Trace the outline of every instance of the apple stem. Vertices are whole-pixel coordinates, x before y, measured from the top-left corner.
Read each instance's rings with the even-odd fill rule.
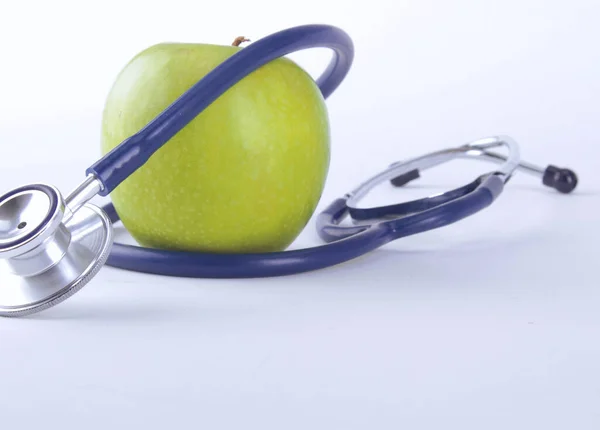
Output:
[[[232,46],[240,46],[243,42],[247,42],[251,41],[243,36],[239,36],[233,41]]]

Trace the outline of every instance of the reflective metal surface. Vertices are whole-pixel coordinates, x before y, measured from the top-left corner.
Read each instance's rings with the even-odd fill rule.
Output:
[[[89,175],[83,183],[82,183],[72,192],[65,198],[66,212],[63,220],[63,224],[69,221],[75,212],[77,212],[81,207],[95,196],[103,189],[102,184],[94,175]]]
[[[416,169],[422,171],[452,160],[462,158],[479,158],[501,164],[500,168],[491,172],[501,175],[506,181],[516,169],[523,168],[531,173],[544,172],[541,168],[520,162],[519,148],[513,139],[507,136],[496,136],[481,139],[465,145],[435,152],[404,161],[392,164],[389,168],[359,185],[352,191],[346,195],[348,207],[356,207],[357,203],[363,198],[376,186],[384,182]],[[509,153],[506,157],[485,150],[502,146],[509,148]]]
[[[66,229],[59,228],[55,236],[59,242],[61,238],[66,240],[65,229],[70,235],[70,241],[67,247],[63,249],[64,255],[58,262],[48,269],[36,274],[24,276],[14,274],[14,261],[0,260],[0,316],[21,316],[38,312],[53,306],[63,301],[81,289],[97,272],[104,264],[108,256],[112,243],[112,226],[109,218],[102,210],[87,203],[76,212],[70,222],[65,225]],[[61,243],[56,243],[53,252],[61,252],[61,247]],[[48,257],[56,259],[56,255]]]
[[[22,255],[38,247],[55,234],[62,221],[64,213],[64,203],[59,191],[54,187],[42,184],[35,184],[19,188],[0,197],[0,259],[7,259]]]
[[[66,253],[70,244],[71,236],[70,231],[61,223],[55,232],[34,249],[17,256],[3,260],[3,265],[15,275],[26,276],[31,276],[42,272],[50,268],[59,262]]]
[[[47,194],[39,190],[26,190],[9,197],[0,203],[0,247],[19,241],[40,226],[43,222],[51,209],[51,200]]]

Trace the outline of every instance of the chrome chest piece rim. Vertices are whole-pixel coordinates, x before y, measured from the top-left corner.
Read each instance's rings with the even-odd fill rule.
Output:
[[[53,233],[62,220],[64,212],[64,205],[57,189],[47,185],[36,184],[25,187],[18,188],[0,197],[0,256],[5,259],[21,254],[35,247]]]
[[[112,245],[113,233],[110,218],[99,208],[90,204],[81,204],[74,213],[65,204],[58,190],[50,186],[37,184],[17,189],[0,197],[0,316],[22,316],[40,312],[66,300],[86,285],[106,262]]]

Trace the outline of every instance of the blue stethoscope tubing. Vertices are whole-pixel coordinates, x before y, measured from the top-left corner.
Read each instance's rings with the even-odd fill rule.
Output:
[[[494,175],[479,178],[469,186],[433,203],[415,213],[412,205],[396,206],[393,211],[395,219],[378,221],[367,225],[343,226],[339,224],[351,209],[347,206],[348,195],[338,198],[316,217],[317,231],[326,244],[309,248],[268,253],[222,254],[167,250],[147,248],[114,242],[106,264],[121,269],[160,275],[199,278],[248,278],[282,276],[316,270],[336,265],[363,255],[394,240],[451,224],[488,207],[503,190],[504,180]],[[299,50],[321,47],[330,48],[334,55],[326,70],[316,81],[324,98],[328,98],[346,77],[354,57],[353,43],[348,35],[338,28],[327,25],[306,25],[280,31],[255,42],[227,59],[193,86],[140,131],[127,139],[88,169],[86,173],[95,175],[102,183],[103,187],[99,194],[105,196],[148,160],[150,156],[229,88],[254,70],[275,59]],[[119,215],[110,203],[102,207],[113,223],[119,222]]]

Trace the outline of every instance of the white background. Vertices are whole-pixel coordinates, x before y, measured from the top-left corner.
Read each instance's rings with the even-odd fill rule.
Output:
[[[508,0],[284,1],[72,1],[3,1],[0,8],[0,180],[2,190],[33,181],[53,183],[66,192],[83,178],[85,167],[99,156],[99,125],[104,99],[116,74],[133,55],[161,40],[229,44],[239,34],[254,40],[291,25],[324,22],[342,27],[355,40],[356,60],[348,79],[328,101],[333,133],[333,161],[321,207],[393,161],[489,135],[506,132],[520,142],[523,159],[544,165],[551,163],[576,169],[581,180],[577,193],[565,197],[542,186],[540,179],[518,174],[495,205],[479,215],[450,227],[398,241],[364,258],[331,269],[280,279],[238,280],[195,280],[157,277],[105,268],[95,281],[66,303],[34,317],[0,321],[0,421],[2,428],[105,429],[109,428],[308,429],[599,429],[600,423],[600,286],[598,271],[600,160],[598,133],[600,110],[599,1]],[[470,180],[489,166],[458,162],[431,173],[405,191],[381,187],[366,203],[382,203],[429,195]],[[318,50],[291,56],[315,76],[325,66],[330,53]],[[293,247],[319,244],[312,221]]]

